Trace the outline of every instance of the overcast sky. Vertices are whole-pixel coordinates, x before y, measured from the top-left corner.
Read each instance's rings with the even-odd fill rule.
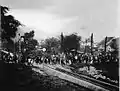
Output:
[[[10,7],[11,8],[11,12],[10,13],[14,15],[16,19],[17,19],[27,27],[30,28],[30,29],[25,28],[25,30],[23,29],[25,31],[30,31],[31,28],[35,30],[35,38],[40,39],[40,38],[44,38],[47,36],[52,36],[59,35],[61,31],[62,32],[66,34],[76,32],[80,35],[84,37],[89,37],[91,33],[95,33],[94,34],[95,41],[99,41],[105,37],[106,36],[119,36],[120,32],[119,33],[120,28],[119,26],[120,24],[119,19],[120,14],[119,10],[120,10],[119,0],[4,0],[0,0],[0,2],[2,5],[6,5]]]

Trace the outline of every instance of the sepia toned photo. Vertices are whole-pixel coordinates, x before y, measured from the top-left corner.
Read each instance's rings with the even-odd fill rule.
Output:
[[[119,53],[120,51],[119,46],[120,40],[120,0],[0,0],[0,62],[0,91],[119,91],[119,60],[120,56]]]

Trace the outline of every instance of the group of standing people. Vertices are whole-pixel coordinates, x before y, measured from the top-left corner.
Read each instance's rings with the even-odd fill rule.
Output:
[[[91,55],[90,53],[68,53],[67,56],[68,59],[72,60],[72,63],[87,63],[92,64],[97,63],[100,64],[98,63],[112,62],[119,62],[119,58],[117,57],[115,57],[117,56],[109,52],[103,53],[101,52],[96,54]]]
[[[31,63],[35,62],[40,64],[43,63],[43,62],[47,64],[47,63],[50,64],[57,64],[66,65],[70,65],[76,63],[87,63],[92,64],[96,63],[100,64],[98,63],[113,62],[119,62],[119,58],[116,57],[116,56],[109,52],[110,53],[99,53],[95,55],[92,55],[89,53],[90,54],[86,53],[77,53],[69,52],[65,53],[64,52],[55,54],[47,55],[42,55],[38,56],[38,55],[34,57],[29,57],[31,56],[26,57],[25,58],[23,54],[23,57],[22,55],[21,62],[25,63],[25,62],[29,64],[33,64]],[[16,54],[12,55],[9,53],[5,53],[7,54],[2,55],[2,59],[8,61],[14,62],[18,62],[19,61],[18,59],[19,55]]]
[[[47,56],[49,55],[45,56],[47,55],[36,56],[34,59],[35,62],[38,63],[43,63],[43,62],[47,64],[47,63],[50,64],[57,64],[66,65],[70,65],[76,63],[82,63],[95,64],[95,63],[97,64],[109,62],[119,62],[119,58],[116,57],[116,56],[109,52],[110,53],[100,53],[93,55],[86,53],[74,53],[70,52],[68,53],[62,53],[54,54]]]

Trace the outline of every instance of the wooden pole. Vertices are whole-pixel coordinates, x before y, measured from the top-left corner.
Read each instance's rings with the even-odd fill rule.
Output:
[[[1,34],[1,27],[0,29],[0,59],[1,61],[2,53],[1,55],[2,45]]]
[[[106,51],[106,45],[107,41],[107,37],[106,35],[105,40],[104,51],[105,53]]]
[[[0,28],[0,59],[1,61],[2,54],[1,53],[2,47],[2,43],[1,32],[2,28],[1,30],[1,25]]]
[[[19,45],[19,56],[18,59],[20,63],[21,61],[21,55],[22,57],[21,50],[21,38],[20,34],[18,34],[20,37],[18,41]]]
[[[61,33],[61,52],[65,51],[64,50],[64,44],[63,46],[64,38],[63,33]]]
[[[93,32],[91,35],[91,53],[93,56]]]
[[[86,38],[85,43],[85,49],[84,53],[88,52],[87,51],[86,49],[88,40]]]

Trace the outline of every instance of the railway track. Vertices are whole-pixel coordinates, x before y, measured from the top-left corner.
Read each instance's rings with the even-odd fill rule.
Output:
[[[79,79],[89,82],[93,84],[101,87],[107,89],[111,91],[119,91],[119,87],[115,85],[112,85],[112,84],[101,81],[95,79],[84,75],[82,74],[75,73],[64,70],[65,69],[55,68],[55,69],[51,67],[46,65],[46,66],[51,68],[52,69],[59,71],[72,76]]]

